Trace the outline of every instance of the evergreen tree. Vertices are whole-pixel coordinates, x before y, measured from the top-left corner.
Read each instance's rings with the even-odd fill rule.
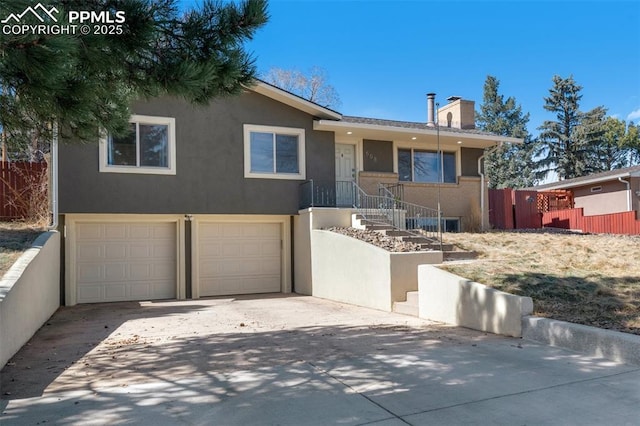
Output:
[[[579,108],[582,87],[577,84],[571,75],[566,79],[556,75],[552,78],[554,86],[550,89],[550,96],[544,98],[545,102],[544,109],[556,114],[557,121],[546,121],[538,128],[541,132],[539,136],[540,146],[537,154],[541,157],[538,162],[540,177],[544,176],[550,171],[555,171],[560,179],[568,179],[582,176],[590,172],[593,167],[591,161],[594,148],[593,144],[599,130],[594,127],[594,122],[601,118],[598,114],[605,110],[601,106],[586,114],[582,113]]]
[[[629,122],[622,143],[628,153],[629,157],[629,165],[635,165],[640,164],[640,125],[637,125],[632,122]]]
[[[611,117],[606,117],[606,112],[603,107],[598,107],[586,114],[582,124],[576,133],[579,139],[583,139],[592,147],[590,154],[588,164],[588,173],[594,173],[607,171],[619,168],[626,167],[629,163],[630,157],[629,149],[625,147],[626,127],[625,122]]]
[[[531,160],[534,144],[526,127],[529,120],[529,114],[523,114],[521,106],[516,104],[516,100],[512,97],[505,99],[499,92],[499,80],[493,76],[487,76],[484,86],[483,102],[480,107],[480,111],[476,113],[476,124],[479,129],[499,135],[504,136],[523,138],[524,144],[505,144],[487,156],[487,163],[486,172],[490,188],[519,188],[532,186],[535,182],[534,166]]]
[[[244,50],[243,44],[267,21],[266,0],[246,0],[239,2],[221,2],[205,0],[198,10],[179,13],[177,0],[50,0],[46,7],[56,7],[60,12],[57,23],[50,20],[45,25],[65,24],[67,11],[124,12],[126,17],[121,34],[55,34],[45,35],[23,34],[0,34],[0,124],[5,138],[18,142],[31,141],[36,134],[39,138],[50,131],[54,122],[61,123],[62,136],[95,141],[98,128],[118,135],[127,130],[130,102],[135,99],[169,95],[181,97],[194,104],[206,104],[213,98],[240,93],[243,86],[251,83],[256,72],[253,57]],[[19,13],[32,3],[21,0],[4,0],[0,5],[0,17],[7,17],[11,13]],[[26,14],[21,22],[41,24],[34,16]]]

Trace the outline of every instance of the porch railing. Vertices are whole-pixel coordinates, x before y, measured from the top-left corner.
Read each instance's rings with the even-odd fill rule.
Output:
[[[397,200],[404,201],[404,185],[401,183],[379,183],[378,188],[378,195],[383,196],[388,196],[392,198]]]
[[[356,186],[357,193],[356,202],[357,213],[370,222],[389,225],[400,230],[404,230],[439,241],[441,241],[442,231],[442,227],[437,224],[442,220],[442,216],[437,210],[399,200],[390,196],[385,190],[379,191],[384,195],[371,195],[367,194],[360,188]]]
[[[375,224],[388,225],[399,230],[404,230],[439,241],[441,240],[443,226],[438,226],[443,220],[442,216],[437,210],[399,200],[389,192],[387,188],[379,187],[379,195],[369,195],[353,181],[326,181],[310,180],[300,185],[300,208],[317,207],[351,207],[368,222]]]
[[[351,181],[335,181],[309,180],[300,185],[299,190],[299,208],[318,207],[355,207],[355,184]]]

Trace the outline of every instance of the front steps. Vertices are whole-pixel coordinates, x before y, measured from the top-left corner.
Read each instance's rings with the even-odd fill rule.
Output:
[[[419,298],[419,291],[411,291],[406,293],[407,297],[407,300],[403,302],[393,302],[393,312],[405,315],[413,316],[418,318],[419,312],[418,302]]]
[[[441,244],[437,241],[423,236],[417,236],[409,231],[399,230],[385,223],[387,219],[385,215],[378,215],[374,214],[368,215],[366,220],[361,214],[352,214],[352,228],[375,231],[387,236],[400,239],[405,242],[410,242],[419,245],[422,250],[429,251],[443,251],[443,261],[450,261],[469,260],[477,258],[477,253],[464,251],[460,250],[452,244]]]

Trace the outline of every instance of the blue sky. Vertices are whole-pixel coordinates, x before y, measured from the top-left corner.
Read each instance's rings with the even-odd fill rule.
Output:
[[[537,135],[536,128],[545,120],[555,118],[543,109],[543,97],[547,96],[554,75],[572,76],[583,87],[581,109],[586,111],[599,105],[607,106],[609,114],[621,119],[640,122],[640,1],[479,1],[451,1],[297,0],[271,0],[269,4],[270,21],[246,47],[256,55],[259,71],[265,72],[272,67],[307,71],[314,66],[324,67],[343,104],[338,109],[342,114],[412,121],[426,121],[426,92],[436,92],[439,105],[445,105],[447,96],[456,95],[481,103],[483,86],[487,74],[499,78],[501,95],[514,96],[525,112],[530,112],[529,131]]]

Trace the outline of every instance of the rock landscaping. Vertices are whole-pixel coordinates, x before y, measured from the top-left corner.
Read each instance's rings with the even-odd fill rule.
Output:
[[[391,252],[403,252],[426,251],[431,251],[428,249],[422,248],[419,244],[403,241],[401,238],[388,236],[376,231],[370,230],[364,230],[347,227],[333,227],[325,229],[327,230],[351,237],[374,245]]]

